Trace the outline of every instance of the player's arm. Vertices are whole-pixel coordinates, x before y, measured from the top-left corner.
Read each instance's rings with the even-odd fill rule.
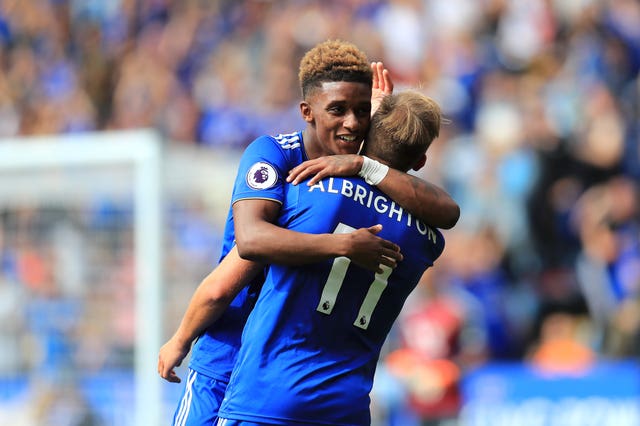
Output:
[[[410,213],[425,223],[438,228],[449,229],[456,225],[460,215],[460,208],[447,192],[437,186],[415,176],[390,168],[384,178],[378,183],[377,187]],[[308,184],[312,185],[324,178],[330,176],[355,176],[361,171],[364,157],[360,155],[337,155],[322,157],[306,161],[290,170],[287,181],[296,185],[310,177]]]
[[[261,270],[263,266],[258,263],[245,260],[240,258],[235,246],[214,270],[206,277],[202,281],[193,295],[176,333],[160,348],[158,362],[158,374],[167,381],[179,383],[180,379],[176,374],[174,368],[179,366],[190,350],[192,342],[208,327],[216,321],[243,287],[247,285]]]
[[[460,207],[447,192],[443,189],[429,182],[412,175],[390,168],[386,176],[376,187],[389,196],[397,203],[425,223],[441,229],[450,229],[454,227],[460,216]]]
[[[341,256],[347,257],[360,266],[376,272],[381,272],[380,264],[394,268],[402,258],[399,247],[392,242],[383,239],[375,235],[382,229],[380,225],[359,229],[349,234],[312,234],[297,232],[273,225],[280,212],[280,204],[271,200],[257,199],[243,199],[233,203],[233,213],[236,242],[240,256],[245,259],[267,264],[300,265],[316,262]]]

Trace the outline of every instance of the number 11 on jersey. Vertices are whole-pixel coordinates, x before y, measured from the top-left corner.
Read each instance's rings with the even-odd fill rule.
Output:
[[[347,270],[352,261],[346,257],[339,257],[334,260],[328,277],[323,289],[317,309],[317,311],[327,315],[331,314],[335,305],[336,299],[344,281]],[[383,292],[387,285],[392,269],[385,265],[380,265],[384,272],[376,274],[374,280],[371,284],[363,302],[360,307],[358,315],[353,324],[355,326],[362,329],[367,329],[369,325],[371,316],[381,297]],[[333,233],[347,233],[355,231],[356,229],[340,222]]]

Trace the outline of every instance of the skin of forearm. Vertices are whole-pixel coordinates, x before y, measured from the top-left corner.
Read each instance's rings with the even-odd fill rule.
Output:
[[[182,347],[186,347],[210,325],[216,321],[229,304],[231,300],[210,295],[208,290],[201,285],[196,291],[193,296],[182,320],[176,332],[175,337]]]
[[[184,348],[188,348],[193,340],[217,320],[241,289],[249,283],[263,267],[260,263],[245,261],[239,257],[235,247],[217,267],[206,277],[202,281],[194,293],[181,322],[173,338]]]
[[[298,265],[312,263],[347,254],[347,249],[345,245],[347,236],[338,234],[308,234],[289,230],[273,224],[280,213],[280,204],[263,200],[243,200],[233,205],[233,214],[237,249],[240,256],[244,259],[267,264]]]
[[[441,229],[451,229],[458,221],[460,214],[460,209],[457,203],[443,190],[434,185],[415,176],[393,169],[389,169],[387,176],[376,186],[398,204],[425,223]]]
[[[310,234],[293,231],[282,228],[267,222],[258,222],[241,230],[237,228],[243,228],[236,223],[236,240],[239,253],[242,258],[257,262],[272,264],[290,265],[294,266],[313,263],[340,256],[348,255],[344,243],[345,235],[333,234]]]

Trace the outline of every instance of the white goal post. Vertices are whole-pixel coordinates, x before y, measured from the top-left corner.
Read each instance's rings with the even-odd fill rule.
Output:
[[[135,333],[134,380],[135,410],[133,417],[135,425],[160,425],[162,397],[161,392],[161,380],[157,374],[156,363],[162,335],[161,296],[163,291],[162,266],[162,198],[162,139],[156,131],[144,129],[131,131],[88,133],[42,137],[0,139],[0,176],[32,170],[52,168],[119,166],[131,166],[133,171],[130,194],[134,204],[133,213],[135,267]],[[5,194],[13,188],[1,188],[0,193]],[[8,202],[0,196],[0,203]]]

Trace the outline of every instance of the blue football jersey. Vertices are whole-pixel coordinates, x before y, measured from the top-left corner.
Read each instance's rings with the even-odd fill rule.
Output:
[[[311,187],[304,184],[286,186],[286,194],[279,225],[293,230],[309,233],[343,233],[380,223],[384,226],[379,235],[398,244],[405,258],[395,269],[384,267],[384,273],[376,274],[359,267],[345,257],[299,267],[271,265],[260,294],[243,332],[241,349],[219,415],[224,418],[283,425],[370,425],[370,392],[381,348],[407,297],[415,287],[423,273],[444,250],[444,239],[441,233],[417,220],[383,193],[358,178],[328,178]]]
[[[290,170],[307,159],[303,148],[301,132],[282,134],[274,137],[268,136],[260,136],[248,146],[241,158],[232,194],[232,203],[239,200],[255,198],[272,200],[282,204],[285,197],[285,179]],[[256,299],[264,276],[256,278],[253,283],[240,292],[216,323],[198,338],[192,349],[189,367],[196,371],[219,380],[228,381],[238,352],[243,327]],[[232,211],[230,207],[226,224],[221,259],[230,251],[234,244],[235,238]]]

